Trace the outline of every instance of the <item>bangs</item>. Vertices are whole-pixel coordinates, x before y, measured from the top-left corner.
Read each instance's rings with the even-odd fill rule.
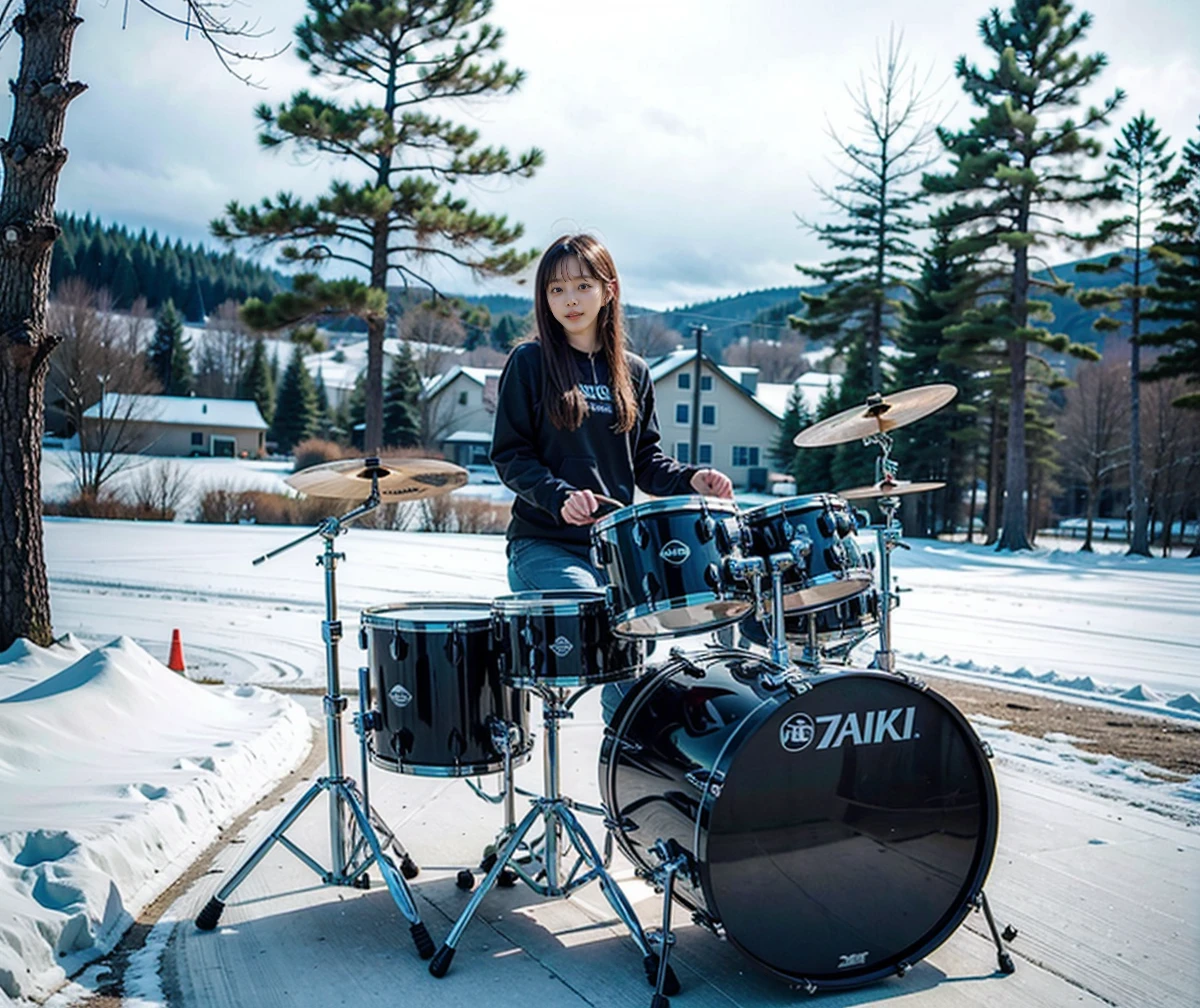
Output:
[[[556,244],[546,255],[545,268],[545,287],[554,282],[564,283],[577,279],[589,279],[610,282],[612,278],[606,276],[594,261],[580,250],[577,243],[564,243]]]

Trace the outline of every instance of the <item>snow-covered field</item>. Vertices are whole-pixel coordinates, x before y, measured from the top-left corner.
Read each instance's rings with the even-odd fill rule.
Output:
[[[92,650],[71,636],[47,650],[19,641],[0,656],[0,945],[0,1004],[19,998],[43,998],[83,965],[110,950],[141,909],[166,889],[219,833],[217,828],[266,791],[302,757],[311,740],[308,718],[297,704],[282,695],[248,685],[209,687],[197,685],[170,671],[126,636]]]
[[[290,703],[246,685],[323,686],[323,584],[314,540],[256,567],[252,559],[297,537],[304,529],[47,519],[44,527],[56,631],[78,637],[51,652],[10,653],[0,671],[3,740],[0,761],[5,789],[2,914],[13,920],[10,902],[27,915],[15,930],[0,923],[0,936],[24,963],[20,991],[43,992],[113,939],[130,914],[165,885],[217,826],[294,762],[307,729]],[[1187,720],[1200,720],[1200,562],[1046,551],[1014,557],[971,546],[915,542],[894,557],[902,604],[896,614],[895,641],[905,670],[943,674]],[[362,609],[431,597],[488,598],[507,592],[503,538],[352,530],[337,543],[346,556],[338,569],[344,683],[351,684],[361,657],[354,632]],[[1187,781],[1149,767],[1081,751],[1063,734],[1033,740],[979,716],[975,726],[1004,763],[1052,783],[1194,823],[1200,822],[1200,777]],[[224,692],[185,683],[139,650],[165,660],[173,628],[182,632],[189,675],[226,681]],[[119,633],[132,638],[87,655],[82,646],[103,645]],[[111,906],[104,878],[116,879],[119,899]],[[41,959],[24,954],[27,941]]]

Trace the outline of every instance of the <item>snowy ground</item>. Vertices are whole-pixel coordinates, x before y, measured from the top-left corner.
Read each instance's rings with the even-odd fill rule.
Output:
[[[213,687],[198,686],[170,671],[125,636],[92,651],[70,636],[48,650],[19,641],[0,656],[0,940],[0,1000],[46,996],[83,965],[110,950],[143,907],[160,894],[218,834],[218,828],[293,767],[310,742],[307,715],[291,699],[249,685]]]
[[[895,640],[904,668],[1014,687],[1129,710],[1197,721],[1200,712],[1200,563],[1046,551],[1012,558],[977,547],[916,542],[894,558],[903,603],[896,615]],[[293,539],[302,529],[47,519],[45,531],[56,630],[98,645],[120,630],[163,660],[174,628],[181,628],[190,674],[237,682],[313,688],[324,684],[320,622],[324,613],[321,572],[313,565],[320,546],[311,541],[258,567],[250,560]],[[352,530],[337,543],[347,558],[338,568],[339,601],[346,630],[342,651],[343,682],[352,684],[360,658],[355,631],[361,610],[398,601],[434,597],[491,598],[506,591],[503,538]],[[1151,815],[1189,834],[1200,819],[1200,783],[1077,749],[1062,734],[1034,740],[1006,730],[1003,724],[975,718],[976,728],[997,752],[999,769],[1036,789],[1042,807],[1087,808],[1100,819]],[[424,838],[449,813],[432,803],[450,784],[389,779],[384,784]],[[1164,870],[1196,876],[1195,844],[1162,840],[1186,862]],[[1067,858],[1074,843],[1109,843],[1108,839],[1065,839],[1066,821],[1043,824]],[[486,814],[473,830],[457,830],[458,861],[467,857],[466,847],[487,839]],[[581,780],[594,777],[594,751],[575,746]],[[1184,1004],[1173,999],[1116,999],[1120,1004]],[[204,1005],[213,991],[201,991],[180,1003]],[[195,962],[196,969],[229,969],[229,963]],[[1184,915],[1190,935],[1197,921],[1194,907]],[[454,862],[435,845],[434,862]],[[1040,850],[1031,824],[1031,851]],[[1051,996],[1035,1003],[1063,1004]]]

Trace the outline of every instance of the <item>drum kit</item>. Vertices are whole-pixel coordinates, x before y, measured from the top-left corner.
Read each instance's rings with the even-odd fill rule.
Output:
[[[897,516],[901,496],[942,486],[898,481],[890,432],[940,409],[956,395],[953,385],[932,385],[879,397],[807,428],[794,439],[803,448],[860,440],[879,449],[875,485],[788,498],[742,511],[731,501],[700,497],[665,498],[599,512],[591,532],[593,564],[608,580],[605,590],[521,592],[494,599],[406,602],[366,609],[360,619],[359,709],[352,719],[359,738],[362,788],[343,772],[340,718],[348,703],[339,686],[335,538],[383,500],[418,500],[462,486],[466,471],[437,460],[375,458],[316,467],[289,478],[305,492],[355,501],[356,508],[256,560],[256,564],[317,535],[324,539],[327,691],[324,701],[329,767],[201,910],[196,926],[214,928],[228,898],[276,842],[333,885],[367,886],[370,867],[379,870],[433,976],[445,976],[465,929],[492,887],[524,883],[543,896],[564,897],[595,880],[641,952],[654,1008],[664,1008],[680,985],[669,963],[675,904],[757,964],[804,992],[852,988],[904,973],[948,938],[972,909],[984,913],[1003,974],[1015,968],[1004,946],[1017,932],[998,929],[983,891],[997,841],[998,801],[988,748],[952,704],[895,666],[890,614],[895,605],[888,557],[902,544]],[[476,873],[462,869],[456,884],[474,892],[439,949],[420,919],[408,882],[419,869],[369,802],[368,766],[399,774],[464,778],[478,796],[504,807],[505,822]],[[597,761],[602,806],[587,805],[561,793],[559,730],[585,692],[602,686],[607,726]],[[647,931],[609,870],[614,843],[663,897],[661,927]],[[331,866],[327,868],[285,835],[300,814],[323,792],[329,796]],[[514,769],[531,758],[530,699],[542,705],[543,787],[538,794],[514,786]],[[858,545],[869,518],[848,502],[867,499],[881,507],[874,554]],[[855,647],[874,634],[879,643],[868,668],[850,666]],[[649,661],[657,643],[706,634],[702,645],[671,645],[664,660]],[[579,815],[599,817],[605,840],[598,847]],[[496,795],[473,779],[501,774]],[[531,809],[517,821],[516,796],[531,798]]]

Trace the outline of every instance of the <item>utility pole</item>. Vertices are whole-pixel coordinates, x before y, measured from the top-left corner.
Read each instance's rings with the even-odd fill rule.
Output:
[[[699,435],[701,370],[703,355],[703,336],[708,330],[706,325],[701,324],[692,326],[692,333],[696,341],[696,353],[693,370],[690,445],[688,462],[692,465],[699,465]]]

